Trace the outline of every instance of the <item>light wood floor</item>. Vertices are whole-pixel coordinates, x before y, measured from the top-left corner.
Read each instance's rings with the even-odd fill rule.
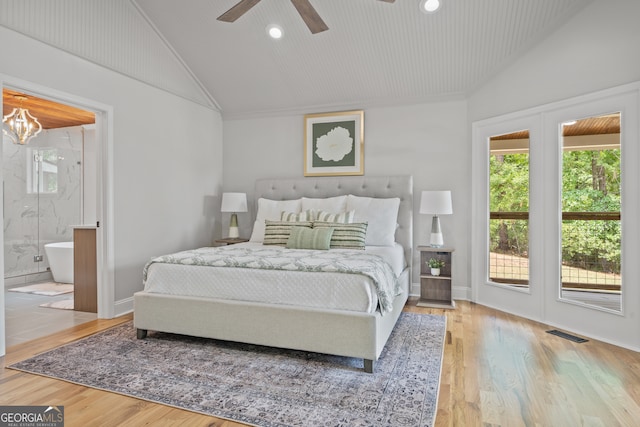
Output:
[[[436,422],[436,426],[509,426],[640,426],[640,354],[596,341],[579,344],[545,333],[549,328],[544,325],[468,302],[459,302],[456,311],[420,308],[410,304],[404,310],[421,313],[446,314],[448,325]],[[0,378],[0,405],[64,405],[66,426],[113,426],[166,425],[231,427],[239,424],[115,394],[11,370],[4,367],[40,352],[91,334],[128,320],[131,315],[111,320],[96,320],[38,340],[10,347],[3,361],[3,368]]]
[[[96,319],[98,314],[84,312],[40,307],[40,304],[45,303],[73,299],[73,294],[64,294],[56,296],[46,296],[24,293],[12,292],[7,289],[4,294],[5,302],[5,338],[7,347],[26,342],[38,338]]]

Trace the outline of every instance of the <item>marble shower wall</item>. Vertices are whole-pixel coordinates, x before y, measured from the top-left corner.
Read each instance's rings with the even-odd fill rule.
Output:
[[[9,138],[3,136],[4,219],[4,244],[5,278],[9,278],[37,273],[46,272],[49,266],[44,249],[45,244],[53,242],[73,241],[73,225],[81,224],[82,162],[84,130],[81,126],[43,131],[25,146],[13,144]],[[35,255],[43,255],[43,262],[34,262]]]

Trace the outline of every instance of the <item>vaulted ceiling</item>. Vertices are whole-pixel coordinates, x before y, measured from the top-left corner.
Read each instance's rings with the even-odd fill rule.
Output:
[[[225,118],[291,113],[328,111],[336,107],[341,108],[404,104],[465,97],[499,71],[538,43],[590,4],[592,0],[441,0],[441,9],[435,14],[421,13],[418,8],[420,0],[397,0],[393,3],[375,0],[311,0],[312,5],[330,29],[317,34],[311,33],[290,1],[280,0],[263,0],[232,24],[215,19],[236,4],[239,0],[133,0],[219,105]],[[284,29],[284,37],[279,40],[270,39],[265,32],[268,24],[276,24]]]

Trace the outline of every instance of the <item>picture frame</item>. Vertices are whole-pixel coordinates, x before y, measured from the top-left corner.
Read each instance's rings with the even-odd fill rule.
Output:
[[[364,175],[364,110],[359,110],[309,114],[304,116],[304,176],[333,176]]]

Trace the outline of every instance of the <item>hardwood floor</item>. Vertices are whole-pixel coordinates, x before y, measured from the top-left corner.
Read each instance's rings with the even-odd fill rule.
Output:
[[[545,333],[549,328],[544,325],[468,302],[459,301],[456,310],[445,310],[416,307],[413,301],[404,311],[423,313],[446,314],[448,323],[436,426],[637,426],[640,422],[640,354],[596,341],[579,344]],[[232,427],[240,424],[119,395],[12,370],[4,367],[27,357],[129,320],[131,315],[111,320],[96,320],[38,340],[10,347],[4,359],[0,383],[0,405],[65,405],[66,426],[132,426],[147,425]]]
[[[38,338],[47,336],[55,332],[96,319],[98,314],[71,310],[66,310],[40,307],[40,304],[68,300],[73,300],[73,293],[64,294],[56,296],[45,296],[26,293],[13,292],[5,289],[4,295],[5,301],[5,334],[6,346],[9,347]]]

